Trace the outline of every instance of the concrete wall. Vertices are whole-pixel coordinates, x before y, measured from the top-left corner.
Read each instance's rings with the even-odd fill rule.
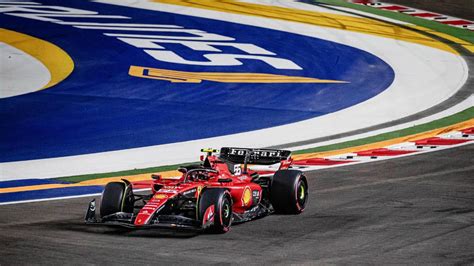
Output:
[[[412,7],[441,13],[441,14],[450,15],[471,20],[474,20],[474,0],[386,0],[385,2],[395,3]]]

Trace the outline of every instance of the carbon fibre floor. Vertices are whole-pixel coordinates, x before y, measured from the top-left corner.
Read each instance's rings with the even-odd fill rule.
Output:
[[[325,263],[364,264],[368,263],[383,264],[389,263],[402,264],[469,264],[474,263],[474,184],[474,145],[468,145],[458,148],[392,160],[329,169],[307,173],[310,187],[310,201],[307,209],[301,216],[272,216],[233,227],[229,233],[222,235],[188,235],[148,231],[130,232],[104,228],[85,226],[82,222],[83,214],[89,198],[0,206],[0,265],[35,264],[163,264],[229,263],[302,264]]]

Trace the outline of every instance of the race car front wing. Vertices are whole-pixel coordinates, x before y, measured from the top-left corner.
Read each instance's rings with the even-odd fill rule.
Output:
[[[96,203],[94,198],[89,204],[85,217],[85,223],[89,225],[101,225],[127,228],[132,229],[168,229],[187,230],[200,231],[204,229],[199,221],[186,217],[178,215],[157,215],[149,224],[141,225],[135,225],[134,223],[135,217],[133,213],[118,212],[101,218],[97,218],[96,213]]]

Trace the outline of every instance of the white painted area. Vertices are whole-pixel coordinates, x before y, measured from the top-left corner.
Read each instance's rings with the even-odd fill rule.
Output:
[[[86,26],[107,27],[119,27],[128,27],[135,28],[133,27],[150,28],[183,28],[180,26],[175,25],[157,24],[145,24],[123,23],[109,23],[87,22],[65,22],[62,21],[58,22],[54,22],[61,25]]]
[[[48,198],[39,199],[27,200],[14,201],[6,202],[1,202],[0,205],[11,205],[23,203],[28,203],[41,202],[48,201],[63,200],[88,197],[96,196],[100,196],[102,194],[100,193],[94,193],[92,194],[88,194],[69,196],[60,197]]]
[[[19,4],[28,5],[36,5],[40,4],[36,2],[20,1],[0,1],[0,4],[10,4],[21,5]]]
[[[11,97],[36,91],[44,87],[49,81],[51,77],[49,70],[39,61],[30,55],[10,45],[0,42],[0,98]]]
[[[455,93],[466,82],[468,69],[462,57],[440,50],[411,43],[359,33],[278,20],[218,12],[214,11],[148,2],[143,0],[133,1],[105,0],[101,2],[193,16],[203,17],[301,34],[352,46],[369,52],[386,61],[396,72],[395,82],[386,91],[367,101],[343,110],[320,117],[282,126],[243,133],[193,141],[117,151],[67,157],[7,163],[0,164],[0,179],[45,178],[91,173],[107,172],[196,161],[199,155],[199,150],[204,147],[240,146],[255,147],[264,147],[333,135],[367,127],[402,118],[426,109],[445,100]],[[473,106],[472,98],[450,109],[424,119],[404,124],[403,127],[413,126],[452,114]],[[402,125],[359,135],[357,137],[369,136],[402,128]],[[351,137],[318,144],[322,145],[354,139],[356,137]]]

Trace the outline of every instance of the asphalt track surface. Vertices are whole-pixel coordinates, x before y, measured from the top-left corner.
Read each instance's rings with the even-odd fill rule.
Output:
[[[474,145],[466,145],[458,148],[378,162],[328,169],[307,173],[310,189],[309,205],[303,214],[296,216],[275,215],[232,227],[231,231],[224,235],[174,233],[166,231],[125,231],[103,227],[87,226],[82,223],[84,211],[90,198],[86,198],[0,206],[0,265],[35,264],[170,264],[232,263],[281,264],[364,264],[368,263],[383,264],[474,264],[474,156]]]

